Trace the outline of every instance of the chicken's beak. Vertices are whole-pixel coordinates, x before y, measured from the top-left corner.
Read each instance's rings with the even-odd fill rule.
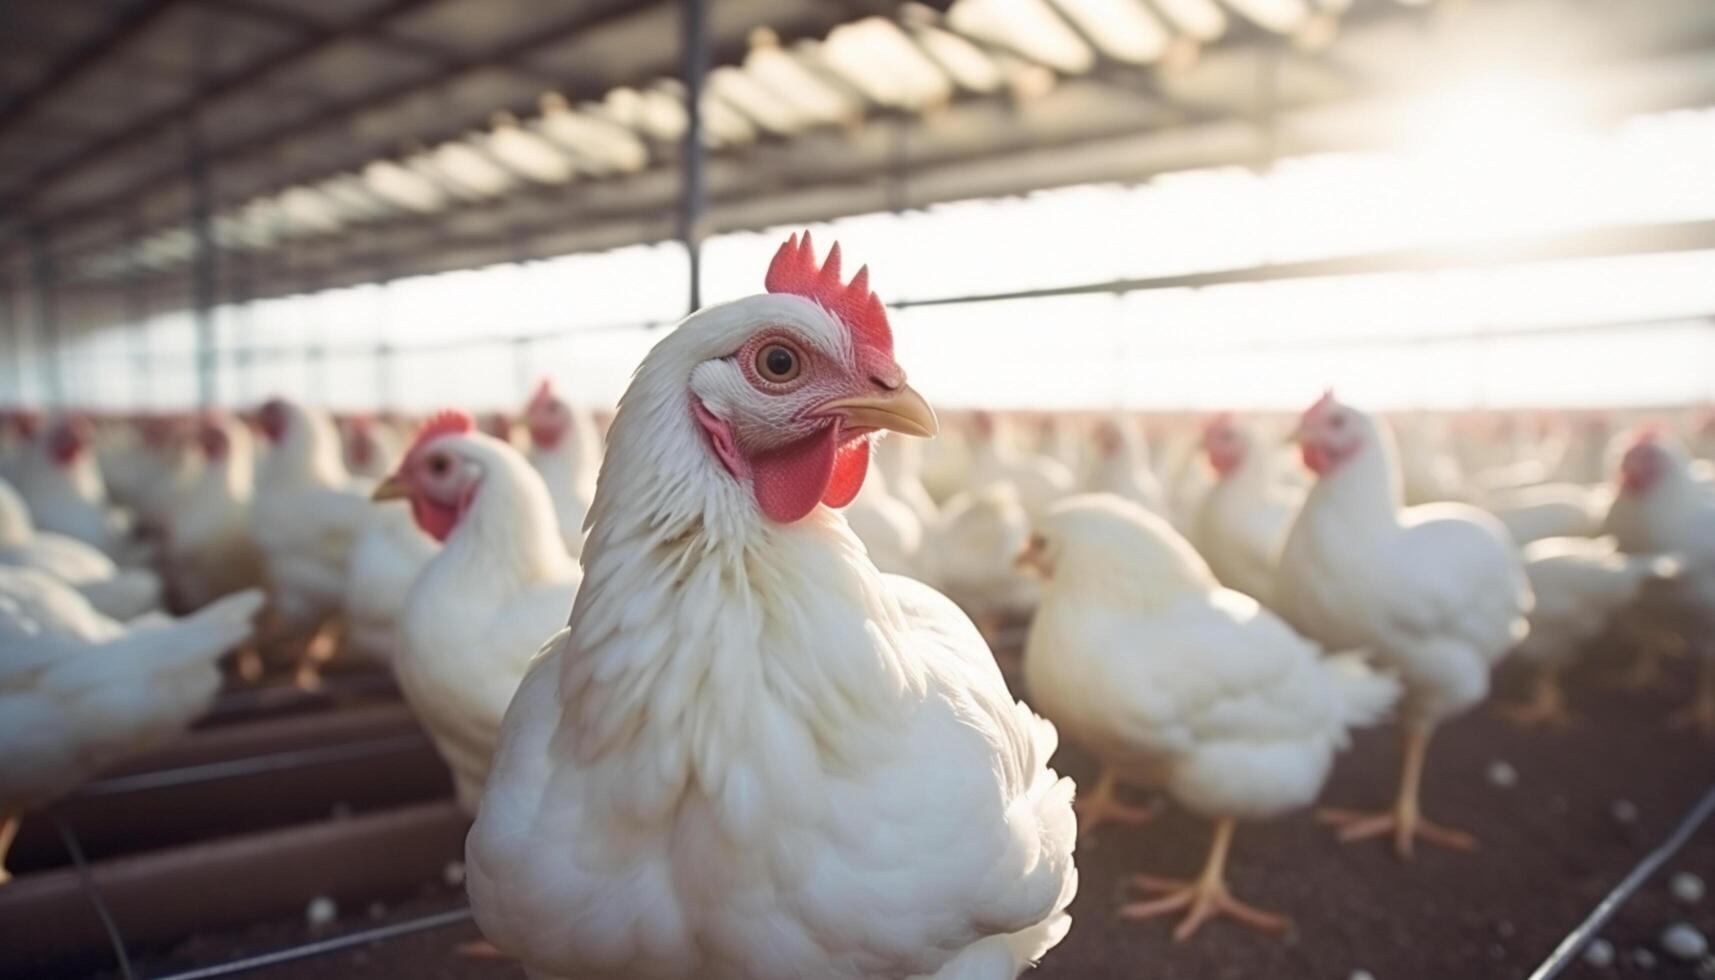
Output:
[[[410,488],[406,481],[399,475],[395,474],[387,478],[374,488],[370,499],[377,502],[404,499],[410,498]]]
[[[938,433],[938,424],[934,411],[918,392],[908,385],[902,386],[885,394],[870,396],[857,396],[835,400],[821,406],[816,414],[841,416],[849,428],[880,429],[928,439]]]
[[[1036,573],[1045,579],[1051,576],[1051,568],[1044,553],[1041,541],[1033,536],[1015,557],[1013,565],[1018,571]]]

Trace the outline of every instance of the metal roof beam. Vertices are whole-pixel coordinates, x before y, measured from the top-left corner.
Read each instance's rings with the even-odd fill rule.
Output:
[[[106,29],[79,45],[63,59],[56,63],[32,86],[6,100],[0,107],[0,138],[10,131],[37,106],[78,79],[88,70],[103,62],[117,50],[152,24],[163,14],[182,0],[137,0],[115,16]]]

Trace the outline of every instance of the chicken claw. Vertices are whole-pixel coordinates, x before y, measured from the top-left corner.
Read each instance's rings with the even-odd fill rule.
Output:
[[[1184,909],[1189,910],[1172,934],[1176,942],[1185,942],[1205,923],[1223,914],[1253,928],[1270,933],[1284,932],[1292,924],[1288,918],[1261,910],[1235,898],[1224,882],[1224,865],[1234,829],[1234,821],[1226,819],[1217,823],[1209,859],[1203,872],[1194,882],[1143,875],[1132,876],[1127,881],[1130,886],[1146,892],[1159,893],[1162,897],[1122,905],[1117,914],[1123,918],[1143,919],[1169,914]]]
[[[1573,727],[1576,722],[1576,717],[1567,706],[1557,671],[1546,670],[1538,675],[1531,697],[1525,702],[1497,707],[1497,714],[1520,727],[1542,727],[1563,730]]]
[[[1427,729],[1407,729],[1404,735],[1404,757],[1399,793],[1393,810],[1376,813],[1337,809],[1322,809],[1316,815],[1318,822],[1340,828],[1336,837],[1345,844],[1393,833],[1397,853],[1404,861],[1414,857],[1414,842],[1419,837],[1431,843],[1454,850],[1473,851],[1480,845],[1477,838],[1467,833],[1432,823],[1422,816],[1419,804],[1422,772],[1431,733]]]
[[[1117,797],[1117,780],[1111,771],[1104,768],[1092,793],[1077,800],[1075,806],[1079,829],[1078,834],[1080,840],[1090,835],[1101,824],[1109,821],[1129,826],[1141,826],[1152,820],[1157,814],[1155,807],[1136,807],[1121,803]]]

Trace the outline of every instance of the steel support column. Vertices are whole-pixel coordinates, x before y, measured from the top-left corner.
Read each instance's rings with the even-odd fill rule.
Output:
[[[680,237],[687,251],[688,265],[688,312],[694,312],[702,306],[701,283],[701,246],[703,234],[702,223],[706,200],[704,132],[701,111],[703,86],[711,58],[708,24],[708,0],[682,0],[682,57],[688,124],[684,135],[682,151],[682,187],[680,221]]]
[[[57,408],[64,405],[64,384],[61,343],[57,305],[56,272],[48,231],[37,228],[31,236],[32,265],[35,293],[36,340],[44,372],[44,383],[48,403]]]

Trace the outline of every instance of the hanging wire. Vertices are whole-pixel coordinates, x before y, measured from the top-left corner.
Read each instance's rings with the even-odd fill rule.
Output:
[[[205,980],[244,973],[284,963],[325,955],[349,948],[439,929],[469,921],[474,914],[467,906],[445,912],[307,943],[250,957],[155,978],[153,980]]]
[[[131,980],[135,978],[123,938],[92,876],[79,841],[67,823],[60,819],[57,823],[58,833],[66,850],[72,861],[82,887],[93,907],[114,951],[121,976],[125,980]]]
[[[1551,980],[1562,972],[1632,896],[1682,847],[1715,810],[1715,786],[1711,788],[1682,820],[1671,835],[1646,856],[1551,953],[1545,961],[1530,975],[1529,980]]]

